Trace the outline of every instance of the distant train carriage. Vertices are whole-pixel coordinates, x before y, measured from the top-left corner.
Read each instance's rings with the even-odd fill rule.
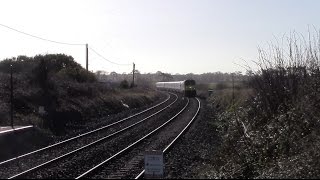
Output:
[[[166,82],[157,82],[156,84],[156,88],[162,90],[172,91],[181,93],[185,96],[189,97],[193,97],[196,96],[195,81],[193,80],[186,80],[182,81]]]

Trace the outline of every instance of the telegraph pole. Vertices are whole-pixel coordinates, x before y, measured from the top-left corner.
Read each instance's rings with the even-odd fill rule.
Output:
[[[88,44],[86,44],[86,69],[88,73]]]
[[[232,73],[232,105],[234,105],[234,73]]]
[[[132,87],[134,87],[134,78],[135,68],[135,64],[133,62],[133,76]]]
[[[12,129],[14,128],[13,125],[13,84],[12,69],[12,63],[10,66],[10,85],[11,83],[10,94],[11,92],[10,97],[11,106],[10,110],[11,124]]]

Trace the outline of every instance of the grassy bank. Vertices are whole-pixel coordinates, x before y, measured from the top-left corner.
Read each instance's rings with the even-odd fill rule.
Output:
[[[56,134],[63,134],[67,124],[76,124],[88,122],[92,118],[97,118],[120,112],[124,110],[140,107],[144,105],[149,104],[159,98],[158,93],[138,88],[127,89],[123,89],[119,87],[112,87],[105,83],[99,83],[96,79],[94,74],[85,70],[69,56],[58,54],[56,55],[41,55],[33,57],[20,56],[17,58],[7,59],[0,62],[0,126],[10,125],[10,66],[12,63],[13,73],[13,78],[14,98],[13,102],[14,116],[14,124],[19,125],[31,124],[51,131]],[[43,112],[39,111],[39,107],[43,107]]]
[[[212,163],[205,168],[208,171],[201,175],[211,178],[320,178],[320,135],[319,131],[320,125],[320,105],[320,87],[319,40],[314,40],[309,44],[305,44],[294,39],[288,38],[288,48],[282,47],[274,47],[270,53],[260,50],[260,69],[252,74],[248,83],[249,91],[249,96],[245,96],[240,90],[238,95],[235,91],[235,100],[231,101],[231,93],[226,89],[220,93],[216,93],[209,101],[213,104],[213,108],[220,107],[212,121],[218,132],[221,142],[219,149],[212,158]]]

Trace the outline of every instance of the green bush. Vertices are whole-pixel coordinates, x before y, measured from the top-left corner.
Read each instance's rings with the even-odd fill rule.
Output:
[[[9,100],[10,86],[10,66],[12,63],[13,75],[14,99],[14,112],[16,112],[15,122],[18,124],[25,124],[28,122],[24,118],[29,115],[36,116],[43,120],[42,127],[49,128],[53,131],[58,130],[52,124],[56,123],[56,120],[52,118],[57,109],[72,105],[63,103],[73,98],[84,97],[93,97],[98,93],[93,83],[96,79],[94,74],[85,70],[70,56],[62,54],[48,54],[46,55],[38,55],[34,57],[19,56],[16,58],[6,59],[0,62],[0,96],[2,100],[0,105],[2,108],[1,114],[6,113]],[[47,116],[41,118],[37,113],[39,106],[43,106],[47,112]],[[0,123],[7,126],[9,121],[8,117],[4,116]]]
[[[124,89],[128,89],[129,88],[129,84],[127,80],[123,80],[122,82],[121,80],[120,87],[120,88]]]
[[[96,80],[96,78],[94,74],[90,72],[87,72],[85,69],[76,67],[74,68],[64,68],[62,69],[57,73],[58,77],[63,78],[69,79],[75,81],[82,83],[83,82],[95,82]]]

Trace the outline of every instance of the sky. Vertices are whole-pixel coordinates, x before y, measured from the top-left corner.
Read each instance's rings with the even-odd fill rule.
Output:
[[[294,31],[307,36],[309,28],[320,28],[320,1],[312,0],[179,0],[27,0],[0,0],[0,7],[0,60],[21,55],[33,56],[40,54],[62,53],[73,56],[76,61],[85,67],[86,57],[85,43],[89,45],[89,70],[94,72],[98,70],[102,70],[107,72],[128,73],[132,70],[132,63],[136,63],[136,69],[143,73],[154,73],[158,71],[174,74],[181,74],[192,73],[197,74],[220,71],[224,72],[245,71],[244,64],[254,68],[254,63],[258,57],[258,47],[266,48],[270,42],[276,41]],[[82,45],[66,45],[45,41],[16,32],[1,25],[7,26],[32,35],[55,41]]]

